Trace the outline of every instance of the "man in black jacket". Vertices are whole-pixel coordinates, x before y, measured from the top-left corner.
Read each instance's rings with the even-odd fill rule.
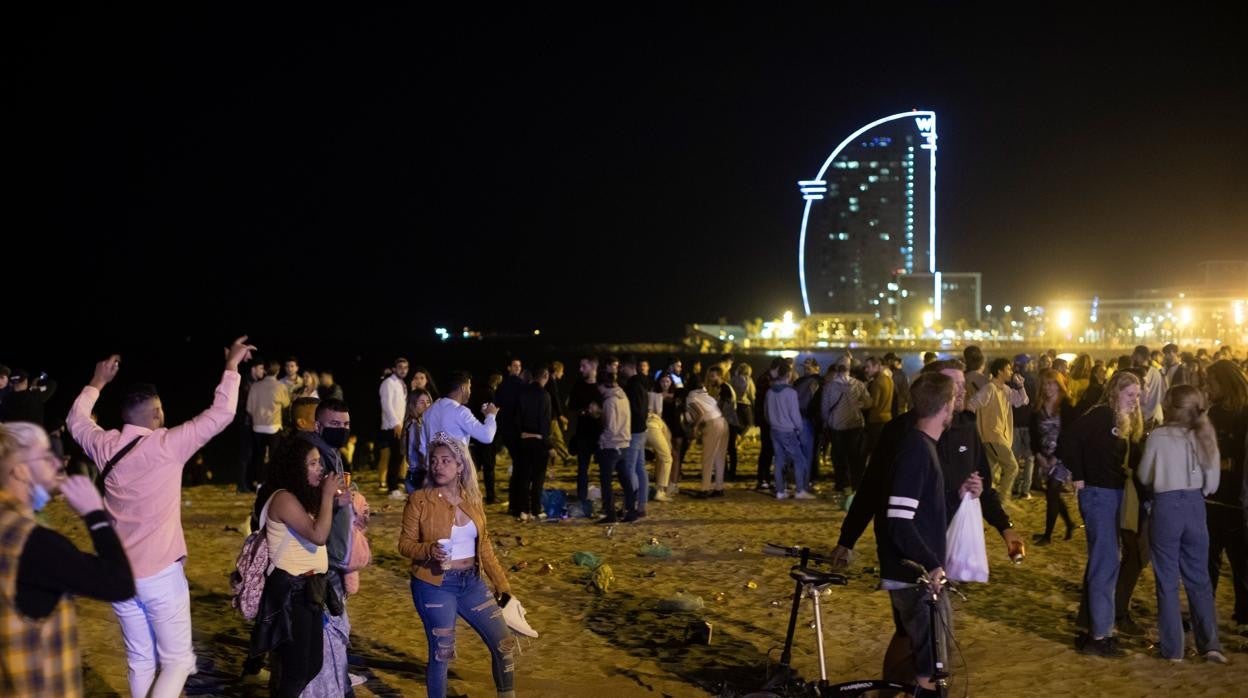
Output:
[[[936,448],[937,441],[951,424],[955,407],[955,387],[952,378],[935,372],[921,374],[911,390],[915,425],[902,438],[900,449],[891,464],[887,500],[876,512],[877,521],[882,518],[886,523],[876,544],[880,563],[881,587],[889,591],[895,624],[909,642],[916,669],[916,696],[937,695],[935,677],[946,661],[945,645],[932,636],[932,628],[944,626],[947,638],[952,636],[951,609],[943,590],[946,549],[946,508],[945,485]],[[926,603],[929,591],[938,598],[934,608]],[[932,612],[944,617],[944,622],[932,623]],[[914,587],[925,582],[927,589]]]
[[[516,450],[509,490],[509,513],[524,522],[532,518],[542,519],[547,518],[540,502],[547,468],[552,419],[552,402],[546,387],[549,380],[549,370],[543,367],[535,370],[527,376],[530,380],[520,391],[516,402],[518,435]]]
[[[964,410],[965,382],[962,363],[957,360],[931,362],[923,367],[921,375],[937,373],[950,377],[954,387],[954,415],[949,426],[935,443],[945,490],[946,527],[961,504],[962,494],[968,492],[979,498],[985,520],[1000,532],[1011,557],[1025,555],[1025,545],[1003,508],[998,494],[992,486],[991,470],[977,430],[975,414]],[[887,521],[877,513],[885,508],[891,476],[890,464],[896,459],[905,435],[915,428],[917,413],[912,409],[889,422],[882,430],[879,442],[843,522],[833,557],[838,565],[848,564],[852,549],[873,518],[877,541],[886,534]],[[885,677],[907,680],[903,665],[910,651],[901,627],[897,625],[897,633],[885,659]]]

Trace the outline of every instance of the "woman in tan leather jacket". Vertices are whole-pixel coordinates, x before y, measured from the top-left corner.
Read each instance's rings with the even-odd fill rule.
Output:
[[[514,696],[514,638],[503,618],[502,609],[509,597],[510,585],[489,541],[483,506],[472,462],[465,457],[462,445],[441,431],[429,442],[429,467],[424,487],[413,492],[406,501],[398,550],[411,561],[411,589],[416,609],[425,627],[428,649],[427,693],[432,697],[445,696],[449,664],[455,655],[455,617],[462,617],[482,638],[491,654],[493,676],[499,697]],[[495,589],[492,595],[482,578],[483,572]]]

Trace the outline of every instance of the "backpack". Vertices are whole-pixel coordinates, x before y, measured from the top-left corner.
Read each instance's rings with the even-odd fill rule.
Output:
[[[366,531],[370,514],[369,506],[363,494],[356,490],[353,494],[352,506],[353,512],[351,543],[343,579],[344,590],[349,595],[356,595],[359,591],[359,570],[371,563],[371,546],[367,537]]]
[[[267,575],[271,569],[268,544],[265,530],[268,508],[273,499],[272,494],[261,511],[258,527],[246,537],[236,561],[236,569],[230,574],[231,606],[239,611],[246,620],[254,620],[259,609]]]

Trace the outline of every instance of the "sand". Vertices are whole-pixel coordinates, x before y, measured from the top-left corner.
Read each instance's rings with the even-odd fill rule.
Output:
[[[787,573],[792,561],[760,554],[764,541],[832,549],[844,514],[838,500],[823,493],[817,501],[778,501],[753,491],[753,454],[743,454],[742,482],[734,483],[725,498],[703,499],[683,494],[671,503],[651,502],[647,519],[609,529],[582,519],[520,524],[493,506],[488,527],[506,567],[526,565],[509,577],[541,638],[520,640],[516,682],[519,694],[537,696],[690,696],[745,693],[761,684],[783,641],[792,585]],[[953,695],[1011,696],[1037,693],[1133,696],[1182,692],[1186,697],[1243,695],[1248,679],[1248,645],[1230,627],[1231,583],[1225,572],[1216,597],[1230,666],[1215,666],[1193,657],[1178,665],[1157,658],[1149,638],[1128,641],[1129,657],[1113,660],[1078,655],[1073,648],[1074,618],[1085,553],[1084,535],[1043,548],[1031,548],[1023,565],[1010,565],[998,536],[988,530],[991,583],[963,587],[968,601],[954,600],[957,647],[952,650]],[[375,563],[362,572],[361,593],[350,599],[353,670],[369,677],[359,696],[424,696],[425,636],[411,601],[406,562],[395,552],[402,506],[376,491],[376,473],[356,473],[372,504],[371,538]],[[190,554],[187,566],[200,671],[188,684],[187,695],[253,695],[235,683],[249,636],[243,621],[229,606],[227,577],[242,540],[240,529],[253,500],[222,485],[184,489],[184,521]],[[877,676],[892,627],[886,594],[874,590],[874,542],[869,531],[858,545],[848,587],[834,587],[822,602],[829,675],[839,680]],[[79,599],[81,641],[89,695],[128,695],[120,632],[107,604]],[[477,635],[460,622],[457,659],[451,667],[452,695],[493,695],[488,655]],[[799,617],[793,663],[805,677],[818,676],[811,604],[806,601]],[[570,561],[575,551],[592,551],[613,568],[616,583],[606,595],[587,587],[588,572]],[[1011,513],[1027,541],[1043,520],[1043,496],[1011,505]],[[1152,628],[1156,605],[1151,570],[1145,573],[1133,599],[1139,624]],[[49,506],[49,523],[86,546],[86,534],[60,501]],[[680,591],[702,597],[705,607],[695,611],[660,612],[657,605]],[[705,620],[714,626],[710,646],[685,643],[687,625]],[[574,493],[574,468],[555,467],[549,485]],[[640,554],[653,537],[673,551],[666,560]],[[697,488],[692,466],[686,464],[686,493]],[[507,466],[504,458],[498,468],[503,484]]]

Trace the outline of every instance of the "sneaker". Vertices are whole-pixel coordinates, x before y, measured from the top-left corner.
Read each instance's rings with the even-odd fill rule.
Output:
[[[661,502],[665,502],[670,501],[670,497],[663,489],[659,489],[655,495],[655,501]]]
[[[614,516],[603,516],[596,521],[597,524],[614,524],[618,523],[618,519]]]
[[[518,521],[523,522],[528,522],[531,518],[530,514],[526,512],[522,512],[516,517]]]
[[[778,500],[784,500],[789,498],[788,492],[780,491],[775,494],[775,498]]]
[[[1129,614],[1116,621],[1116,626],[1120,634],[1136,637],[1142,637],[1146,634],[1144,629],[1137,623],[1134,620]]]
[[[1215,650],[1211,650],[1203,654],[1206,660],[1211,663],[1226,665],[1230,663],[1228,658],[1220,651]]]
[[[793,496],[794,499],[806,500],[810,500],[817,499],[815,495],[807,491],[803,490],[798,490]]]
[[[539,512],[539,514],[535,517],[539,522],[543,522],[547,520],[548,516],[545,512]]]
[[[1082,654],[1089,654],[1109,658],[1118,658],[1125,657],[1126,653],[1119,645],[1116,637],[1112,636],[1098,639],[1089,639],[1080,651]]]
[[[725,490],[721,489],[716,489],[718,490],[713,490],[710,496],[715,497],[725,497]]]
[[[773,488],[771,483],[767,482],[761,482],[757,483],[753,490],[757,491],[762,492],[770,490]]]
[[[403,500],[407,499],[407,495],[405,491],[401,489],[396,489],[389,492],[388,498],[392,500]]]
[[[531,627],[526,618],[527,612],[516,597],[511,597],[502,609],[502,616],[508,627],[516,633],[532,638],[540,637],[538,632]]]
[[[353,688],[364,684],[367,682],[367,678],[359,674],[349,673],[348,675],[350,683]]]

